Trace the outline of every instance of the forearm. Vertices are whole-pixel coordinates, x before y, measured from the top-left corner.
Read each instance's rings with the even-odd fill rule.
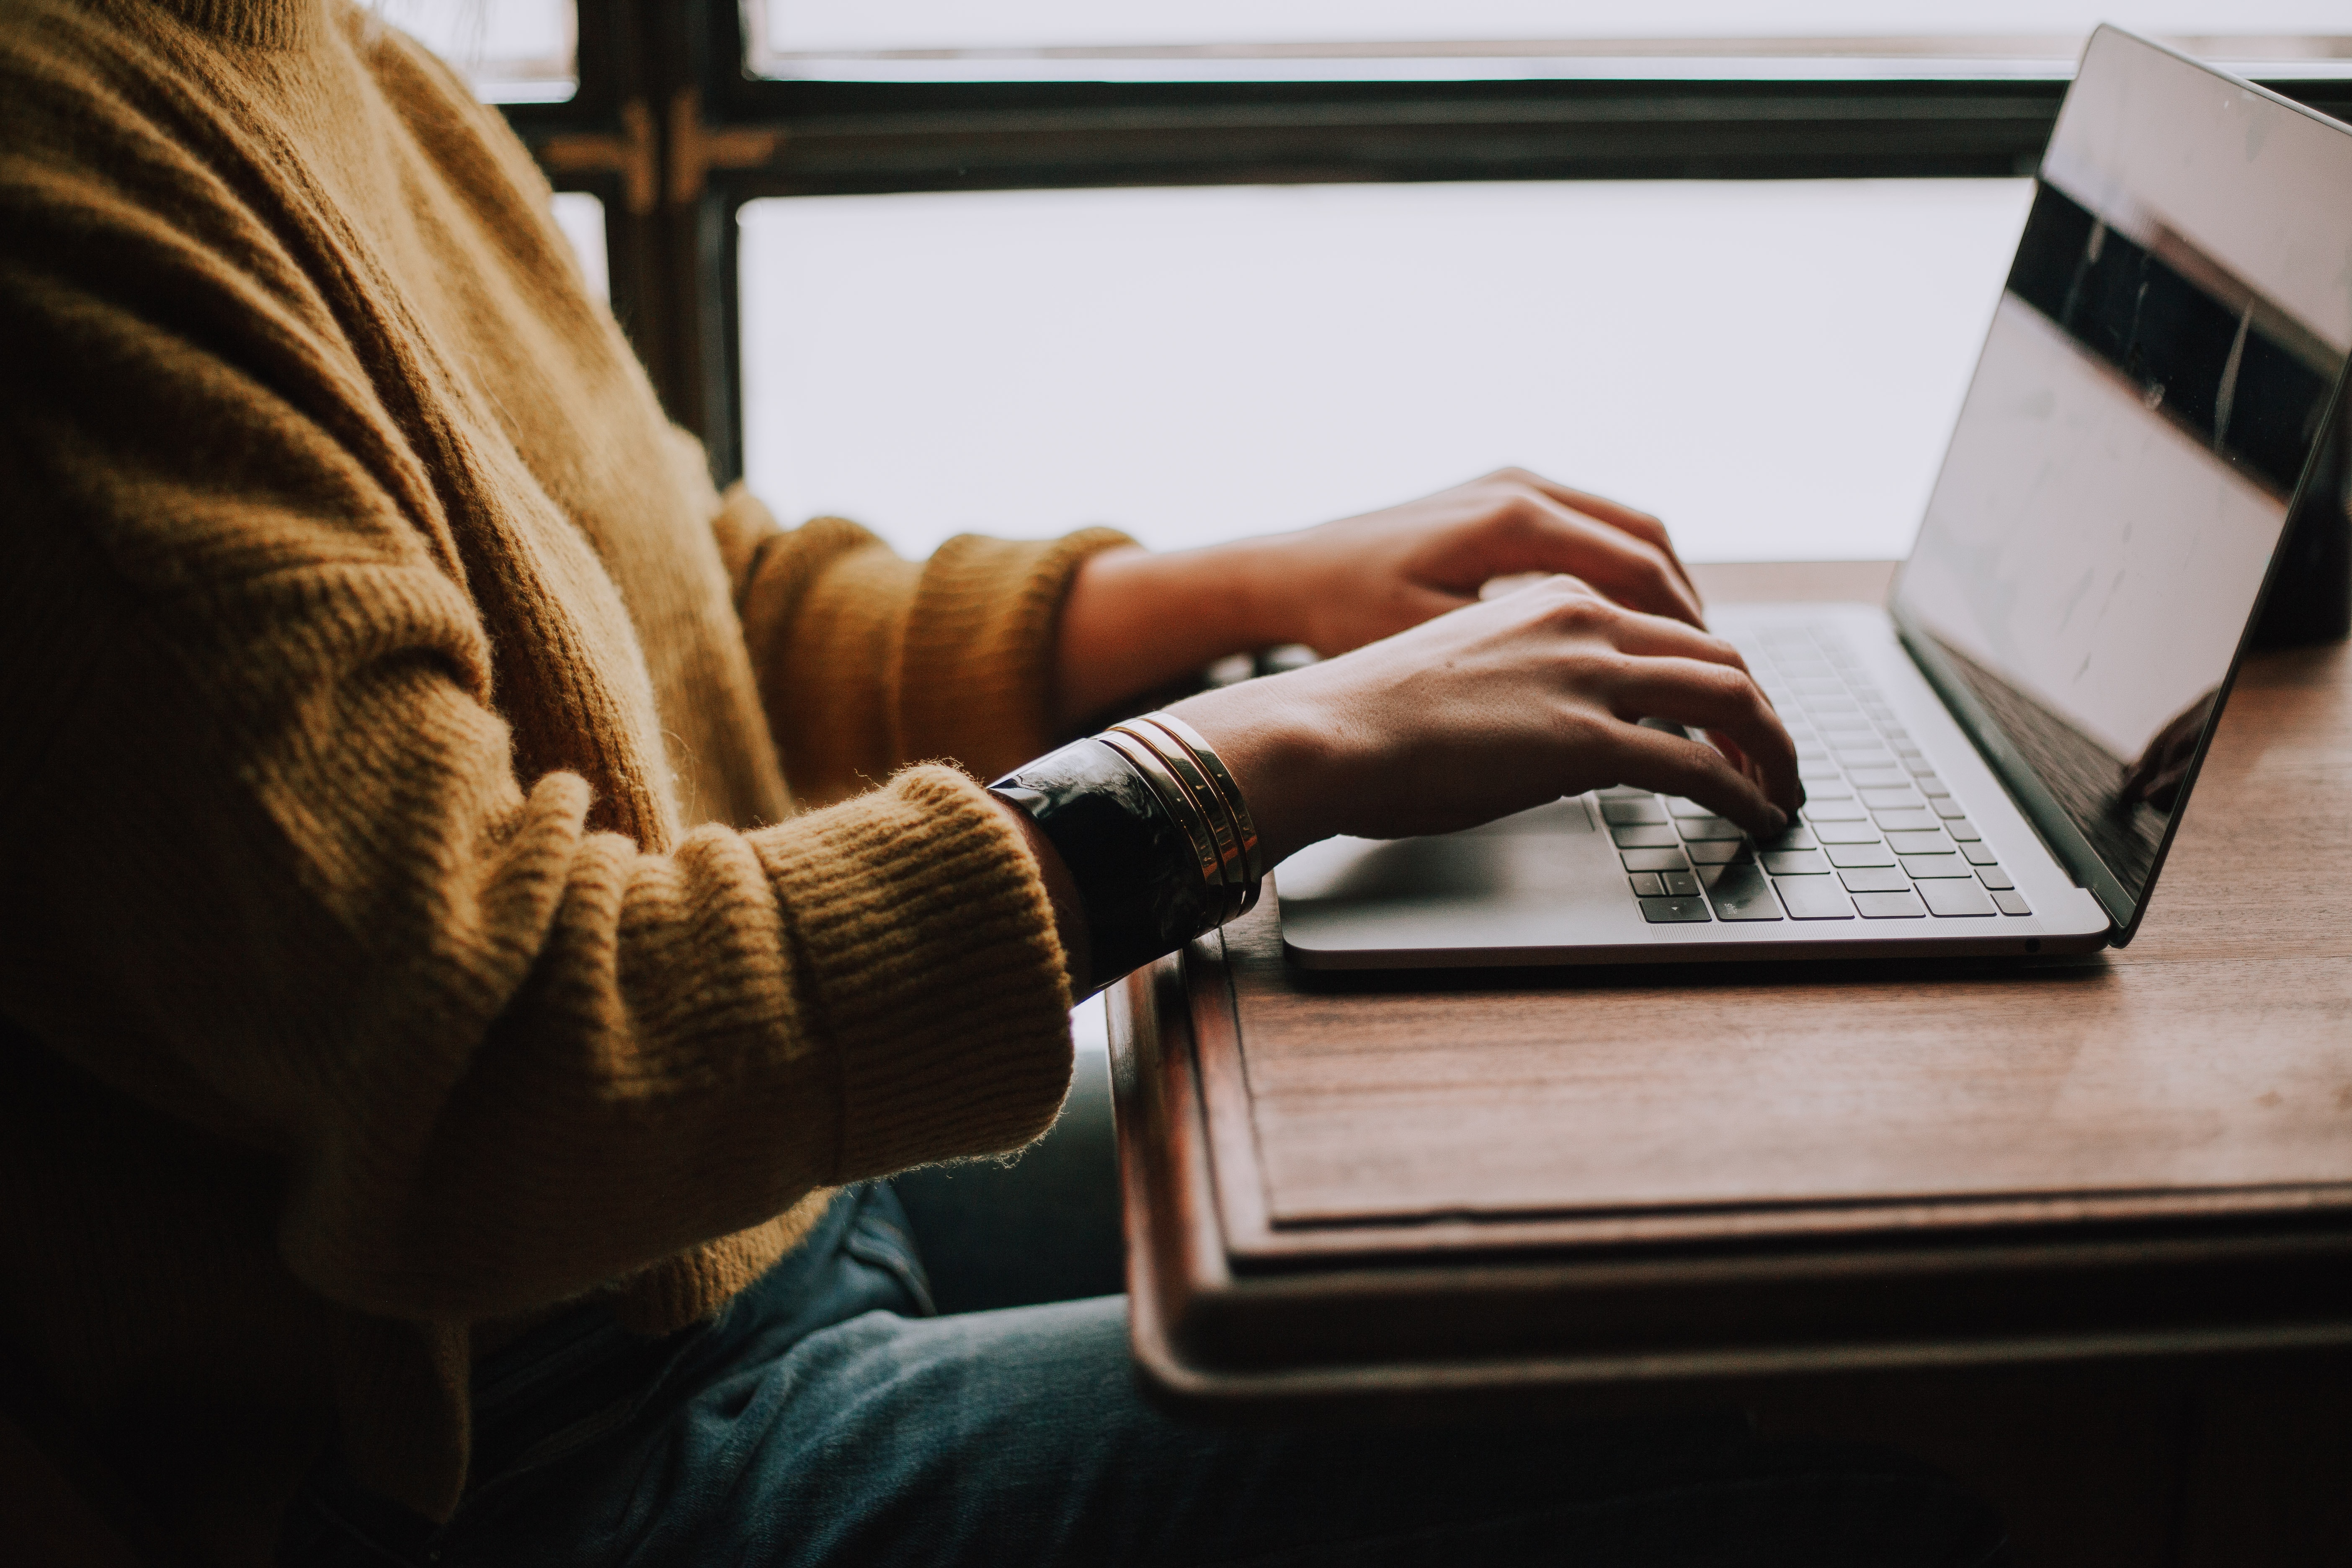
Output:
[[[1265,556],[1282,547],[1279,538],[1247,541],[1163,554],[1133,548],[1103,552],[1087,559],[1076,574],[1062,612],[1056,651],[1055,722],[1066,731],[1128,699],[1164,687],[1224,656],[1294,640],[1294,621],[1265,587],[1278,575],[1265,570]]]

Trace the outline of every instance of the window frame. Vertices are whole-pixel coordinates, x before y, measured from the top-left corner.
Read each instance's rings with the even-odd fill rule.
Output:
[[[745,201],[774,196],[1149,185],[1499,180],[1972,178],[2032,174],[2046,142],[2067,83],[2038,78],[1769,79],[1607,79],[1268,82],[839,82],[761,79],[745,71],[747,37],[740,0],[580,0],[580,91],[569,103],[508,105],[508,117],[560,189],[588,191],[604,199],[614,304],[673,417],[703,438],[716,479],[730,483],[742,473],[740,308],[736,212]],[[2265,83],[2322,112],[2352,121],[2352,79]]]

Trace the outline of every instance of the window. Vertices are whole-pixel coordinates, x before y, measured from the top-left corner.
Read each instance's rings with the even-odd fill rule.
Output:
[[[833,507],[865,514],[910,550],[967,525],[1033,533],[1105,518],[1165,544],[1332,515],[1518,459],[1662,510],[1700,556],[1893,553],[1907,538],[1993,296],[2074,51],[2101,16],[2174,38],[2340,117],[2352,111],[2352,27],[2334,0],[1664,0],[1633,8],[1580,0],[382,0],[388,16],[427,31],[506,111],[563,193],[566,229],[592,249],[601,224],[611,298],[673,416],[702,437],[722,480],[747,472],[787,512]],[[1581,374],[1548,383],[1538,367],[1567,356]],[[1606,250],[1573,243],[1601,226],[1620,236]]]
[[[483,100],[501,104],[561,102],[572,97],[577,86],[575,58],[577,16],[572,0],[379,0],[383,18],[425,43],[467,77]]]
[[[1763,6],[1751,0],[1654,0],[1638,6],[1573,0],[1194,0],[1190,4],[1107,6],[1095,0],[1001,0],[981,6],[952,0],[898,0],[898,4],[754,0],[747,7],[751,69],[778,79],[884,81],[1495,79],[1519,77],[1902,77],[2065,76],[2095,25],[2113,21],[2265,75],[2340,75],[2352,67],[2352,40],[2340,6],[2319,0],[1805,0]]]
[[[594,195],[578,192],[558,192],[553,198],[554,217],[576,253],[591,291],[602,300],[610,298],[608,251],[604,203]]]
[[[1902,554],[1923,507],[2031,197],[2030,181],[1648,182],[1269,186],[768,199],[741,210],[746,476],[781,514],[844,511],[919,554],[959,529],[1024,535],[1108,521],[1162,549],[1299,525],[1405,499],[1514,460],[1662,513],[1695,559],[1874,558]]]

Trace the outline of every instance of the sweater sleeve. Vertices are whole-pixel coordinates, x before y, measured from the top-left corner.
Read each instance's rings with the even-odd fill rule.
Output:
[[[765,710],[795,795],[813,803],[842,799],[916,759],[946,761],[984,780],[1050,748],[1053,659],[1060,608],[1079,564],[1095,552],[1133,542],[1118,531],[1095,527],[1048,542],[1012,542],[958,535],[921,563],[904,561],[868,531],[838,518],[820,518],[792,531],[780,529],[762,505],[739,486],[728,495],[717,526],[721,550],[735,574],[738,602]]]
[[[0,1009],[95,1079],[268,1165],[278,1250],[297,1276],[331,1300],[391,1317],[468,1319],[531,1310],[776,1215],[809,1191],[923,1161],[1017,1146],[1051,1121],[1070,1071],[1062,962],[1034,862],[982,790],[950,769],[914,768],[862,798],[748,833],[705,826],[670,843],[584,782],[602,737],[583,732],[581,767],[520,765],[500,642],[569,635],[557,604],[542,625],[488,630],[467,586],[482,458],[418,407],[385,407],[370,389],[360,312],[276,266],[274,237],[193,195],[173,223],[130,184],[203,174],[162,167],[168,147],[94,147],[78,174],[27,152],[0,174],[0,805],[13,827],[0,919]],[[582,662],[530,702],[594,704],[599,668]]]

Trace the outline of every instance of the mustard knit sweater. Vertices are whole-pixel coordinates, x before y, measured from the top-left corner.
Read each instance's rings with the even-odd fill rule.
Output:
[[[153,1510],[217,1560],[264,1561],[286,1497],[331,1439],[372,1486],[436,1517],[454,1508],[467,1473],[469,1356],[481,1336],[572,1300],[605,1299],[632,1328],[663,1332],[708,1314],[792,1246],[836,1184],[1027,1141],[1053,1118],[1070,1072],[1062,961],[1034,861],[967,773],[908,762],[947,758],[982,776],[1045,750],[1053,623],[1073,567],[1113,533],[1026,545],[961,538],[919,565],[838,520],[782,531],[748,495],[713,493],[698,448],[668,426],[611,317],[588,298],[527,154],[440,63],[345,0],[6,0],[0,34],[0,796],[8,827],[0,921],[0,1346],[36,1365]]]

